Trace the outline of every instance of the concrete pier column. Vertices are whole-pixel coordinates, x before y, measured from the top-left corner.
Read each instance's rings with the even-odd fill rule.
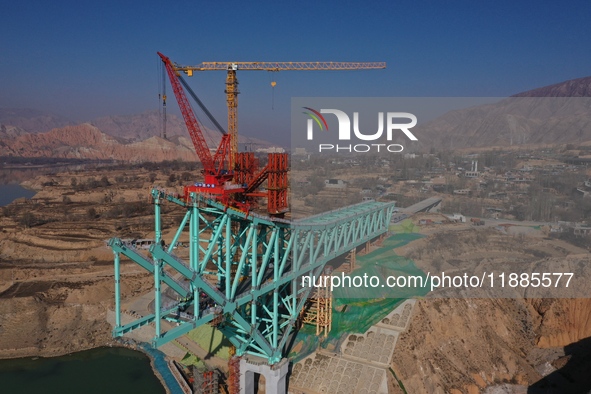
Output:
[[[255,374],[259,374],[265,377],[265,385],[267,393],[282,394],[287,394],[287,376],[289,368],[289,363],[288,359],[283,359],[278,363],[270,366],[265,359],[248,355],[241,358],[240,363],[240,394],[255,394]]]

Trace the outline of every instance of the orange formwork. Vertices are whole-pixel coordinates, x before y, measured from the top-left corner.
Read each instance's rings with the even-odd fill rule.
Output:
[[[268,212],[275,215],[284,213],[288,211],[288,175],[289,165],[288,154],[284,153],[271,153],[268,157],[268,180],[267,184],[268,196]]]
[[[254,178],[254,174],[258,171],[259,163],[253,152],[242,152],[236,154],[235,158],[234,177],[234,181],[239,184],[250,184]]]
[[[240,357],[235,355],[235,348],[232,346],[230,349],[230,359],[228,363],[228,373],[227,386],[229,394],[240,394]]]

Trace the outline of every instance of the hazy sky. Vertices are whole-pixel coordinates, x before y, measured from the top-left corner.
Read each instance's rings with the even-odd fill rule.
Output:
[[[367,71],[239,72],[239,129],[241,133],[277,141],[288,141],[290,97],[305,96],[503,96],[569,79],[591,75],[591,4],[588,0],[563,2],[517,1],[374,1],[367,4],[357,1],[240,2],[236,1],[74,1],[55,1],[3,1],[0,10],[0,107],[26,107],[44,110],[81,121],[105,115],[130,114],[158,108],[158,50],[176,62],[188,65],[208,61],[387,61],[388,69]],[[201,72],[188,81],[222,124],[226,124],[224,72]],[[273,109],[270,81],[277,81]],[[175,100],[169,100],[169,108],[176,108]]]

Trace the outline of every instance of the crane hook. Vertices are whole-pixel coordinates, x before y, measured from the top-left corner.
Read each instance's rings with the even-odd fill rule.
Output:
[[[274,110],[274,89],[277,83],[274,81],[271,82],[272,90],[272,110]]]

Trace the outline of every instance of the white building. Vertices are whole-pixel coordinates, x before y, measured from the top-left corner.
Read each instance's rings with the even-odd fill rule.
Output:
[[[273,147],[264,148],[260,148],[256,150],[256,152],[261,153],[284,153],[285,151],[285,149],[281,147],[271,146]]]

